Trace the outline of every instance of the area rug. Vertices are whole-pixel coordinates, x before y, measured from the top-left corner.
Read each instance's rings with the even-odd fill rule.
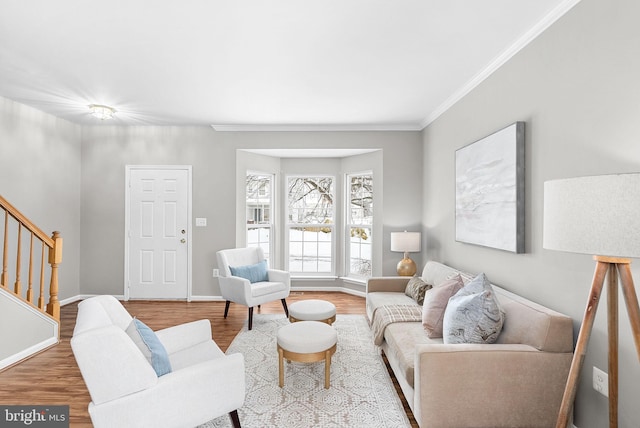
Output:
[[[226,353],[242,353],[245,358],[247,393],[244,406],[238,410],[241,424],[245,428],[272,427],[287,428],[334,427],[388,428],[411,427],[382,358],[376,350],[366,319],[360,315],[338,315],[333,325],[337,331],[338,339],[337,350],[332,359],[331,368],[331,384],[329,389],[324,389],[324,362],[309,363],[285,362],[285,384],[283,388],[278,387],[278,363],[275,336],[278,328],[290,322],[282,315],[264,315],[255,317],[252,331],[244,330],[236,336]],[[205,428],[231,427],[230,418],[226,415],[198,427]]]

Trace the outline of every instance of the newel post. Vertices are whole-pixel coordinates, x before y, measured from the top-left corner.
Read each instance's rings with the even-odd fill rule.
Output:
[[[60,317],[60,304],[58,298],[58,264],[62,262],[62,254],[63,240],[58,231],[54,231],[52,237],[54,246],[49,249],[49,263],[51,266],[51,276],[49,293],[50,295],[49,303],[47,305],[47,313],[59,321]]]

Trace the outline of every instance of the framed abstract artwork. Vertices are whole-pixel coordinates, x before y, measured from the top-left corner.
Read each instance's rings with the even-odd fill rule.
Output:
[[[524,122],[516,122],[488,136],[457,150],[455,154],[455,217],[456,241],[484,246],[517,253],[525,252],[524,239],[524,164]]]

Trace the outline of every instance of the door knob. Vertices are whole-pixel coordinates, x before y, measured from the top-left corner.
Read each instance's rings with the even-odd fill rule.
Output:
[[[186,241],[184,238],[180,240],[181,243],[185,243]]]

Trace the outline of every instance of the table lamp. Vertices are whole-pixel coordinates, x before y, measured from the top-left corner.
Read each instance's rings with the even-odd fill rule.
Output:
[[[640,173],[580,177],[544,182],[544,220],[543,247],[548,249],[593,255],[596,265],[592,283],[557,421],[557,428],[567,428],[579,379],[605,278],[607,282],[609,399],[609,427],[617,427],[618,413],[618,277],[624,297],[639,359],[640,361],[640,311],[631,273],[629,258],[640,258]]]
[[[403,258],[397,265],[397,273],[401,276],[413,276],[416,272],[416,264],[408,255],[409,252],[420,252],[420,244],[421,232],[409,232],[406,231],[402,232],[391,232],[391,252],[404,252]]]

